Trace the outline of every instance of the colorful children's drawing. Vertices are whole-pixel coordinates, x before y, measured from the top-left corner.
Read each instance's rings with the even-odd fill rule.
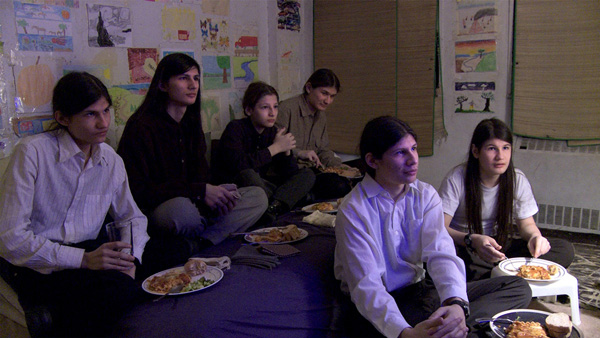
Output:
[[[182,53],[187,55],[193,58],[195,58],[195,52],[192,50],[188,50],[170,49],[162,49],[161,52],[161,58],[162,58],[170,54],[177,53]]]
[[[208,18],[200,20],[201,38],[202,39],[201,46],[201,51],[213,51],[222,52],[230,50],[230,40],[228,32],[228,24],[227,20],[214,18]]]
[[[26,3],[15,0],[14,5],[18,45],[20,50],[25,51],[58,52],[73,52],[73,46],[71,13],[72,7],[66,6]]]
[[[300,7],[300,3],[295,0],[277,0],[277,5],[279,10],[278,17],[278,29],[294,31],[300,31],[301,27]]]
[[[223,16],[229,16],[229,8],[230,0],[202,0],[201,4],[202,6],[202,12],[206,14],[218,15]]]
[[[231,88],[231,82],[230,78],[231,74],[231,67],[230,56],[202,56],[202,66],[203,88],[207,90],[216,89],[224,89]]]
[[[131,84],[129,85],[119,85],[111,87],[108,90],[112,100],[115,118],[114,121],[115,125],[124,126],[129,118],[141,104],[149,88],[149,84]]]
[[[54,58],[42,58],[38,55],[37,57],[27,57],[21,56],[22,69],[15,68],[18,72],[16,79],[16,96],[14,101],[17,114],[42,115],[47,111],[51,111],[51,106],[52,92],[60,71],[58,69],[60,61],[58,61]]]
[[[195,39],[196,35],[195,20],[195,11],[191,9],[183,7],[165,7],[162,11],[162,15],[163,39],[167,41],[187,41]]]
[[[469,35],[487,33],[493,33],[497,31],[496,26],[498,11],[496,7],[496,1],[492,0],[457,0],[457,15],[458,35]]]
[[[299,94],[302,90],[305,79],[302,79],[299,54],[300,56],[299,47],[300,43],[298,35],[291,32],[282,32],[282,36],[278,36],[278,88],[277,88],[281,97],[287,97]]]
[[[99,79],[108,87],[110,87],[112,82],[110,68],[105,65],[97,65],[91,64],[93,65],[65,65],[63,68],[63,76],[71,72],[86,72],[93,75]]]
[[[42,115],[29,117],[19,118],[13,118],[11,121],[13,125],[13,130],[18,137],[22,137],[36,134],[44,132],[50,130],[51,126],[54,121],[53,115],[49,113],[46,115]]]
[[[222,132],[219,116],[220,108],[220,96],[214,96],[202,95],[201,100],[201,115],[203,130],[204,133],[215,132]]]
[[[475,72],[487,72],[496,71],[496,42],[493,38],[488,40],[460,41],[455,43],[455,57],[456,73]]]
[[[130,76],[130,82],[135,83],[149,83],[155,73],[158,61],[158,51],[154,48],[128,48],[128,60]]]
[[[88,20],[88,45],[91,47],[132,47],[132,32],[131,13],[130,8],[95,4],[91,5],[87,4]]]
[[[455,113],[493,113],[494,111],[492,104],[494,100],[495,82],[455,82],[456,106]]]
[[[233,57],[232,66],[233,64],[234,87],[240,89],[244,89],[248,87],[248,85],[254,81],[258,80],[258,58],[254,57]]]
[[[258,36],[243,35],[236,40],[234,44],[234,50],[235,56],[250,56],[257,57],[259,53],[258,46]]]

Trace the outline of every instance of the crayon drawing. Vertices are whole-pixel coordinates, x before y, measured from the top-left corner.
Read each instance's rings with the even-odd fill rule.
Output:
[[[295,0],[277,0],[277,5],[279,10],[278,17],[278,29],[285,30],[296,31],[300,31],[301,27],[300,7],[300,3]]]
[[[207,90],[216,89],[225,89],[232,87],[230,78],[231,74],[231,67],[230,56],[202,56],[202,68],[203,88]]]
[[[456,73],[477,72],[489,72],[496,71],[496,42],[493,38],[488,40],[461,41],[455,42],[455,63]]]
[[[173,7],[167,8],[165,7],[162,11],[162,15],[163,39],[167,41],[187,41],[195,39],[196,34],[195,21],[196,23],[195,13],[192,9],[181,7]]]
[[[456,106],[455,113],[494,113],[493,104],[495,100],[494,96],[495,90],[495,82],[455,82],[455,91],[456,99],[455,104]]]
[[[122,7],[93,4],[94,5],[87,4],[88,20],[88,45],[91,47],[132,47],[132,30],[131,13],[130,9],[126,7]]]
[[[258,58],[254,57],[233,57],[232,65],[233,67],[234,87],[239,89],[243,89],[247,88],[249,84],[257,80],[258,80]]]
[[[155,73],[158,61],[158,51],[154,48],[128,48],[127,52],[128,56],[128,61],[130,76],[130,83],[149,83]]]
[[[220,113],[220,96],[202,95],[201,100],[201,115],[203,131],[204,133],[215,132],[221,132]]]
[[[40,4],[26,3],[15,1],[14,6],[17,34],[18,46],[20,51],[61,52],[73,52],[73,47],[71,12],[72,8],[67,6],[60,6]]]
[[[224,16],[229,16],[229,8],[230,0],[202,0],[201,4],[203,13],[208,14]]]
[[[226,20],[213,18],[207,18],[204,20],[200,20],[201,40],[201,51],[211,51],[222,52],[230,50],[230,40],[228,32],[228,24]]]
[[[458,35],[468,35],[488,33],[493,33],[497,31],[496,27],[498,12],[495,1],[485,0],[473,0],[469,1],[465,0],[459,0],[457,3],[457,15]]]
[[[129,118],[141,104],[149,88],[149,84],[140,84],[118,85],[109,88],[108,90],[113,102],[114,116],[114,124],[118,126],[124,126]]]

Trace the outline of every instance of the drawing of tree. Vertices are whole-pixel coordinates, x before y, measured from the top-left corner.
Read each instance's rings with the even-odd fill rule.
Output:
[[[23,28],[25,34],[28,34],[26,28],[27,25],[28,27],[28,22],[26,20],[22,19],[17,21],[18,26]]]
[[[230,69],[230,60],[229,56],[217,56],[216,58],[217,64],[219,68],[223,69],[223,82],[221,83],[228,83],[227,69]]]
[[[480,58],[483,58],[483,54],[485,51],[485,49],[478,49],[478,52],[480,56]]]
[[[459,111],[463,111],[463,109],[462,104],[468,100],[468,97],[461,95],[456,98],[457,103],[459,106],[458,112]]]
[[[66,34],[66,30],[67,26],[66,25],[61,23],[62,24],[58,24],[60,25],[58,26],[61,31],[62,31],[62,35],[65,36]]]
[[[485,107],[482,111],[487,112],[491,111],[490,110],[490,101],[493,100],[494,100],[494,96],[493,92],[483,92],[480,96],[486,100]]]

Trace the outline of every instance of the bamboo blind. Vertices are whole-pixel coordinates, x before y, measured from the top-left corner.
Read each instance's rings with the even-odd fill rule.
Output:
[[[327,110],[328,130],[332,149],[344,153],[358,154],[358,145],[363,126],[372,118],[383,115],[394,115],[408,122],[415,130],[419,138],[419,151],[421,155],[431,155],[433,151],[433,140],[434,63],[436,0],[423,1],[415,0],[392,1],[370,0],[338,1],[314,0],[314,46],[315,68],[330,68],[339,76],[342,88],[333,105]]]
[[[600,138],[600,1],[580,1],[529,0],[516,2],[515,29],[515,58],[514,81],[513,128],[515,133],[525,136],[543,138],[580,140]]]

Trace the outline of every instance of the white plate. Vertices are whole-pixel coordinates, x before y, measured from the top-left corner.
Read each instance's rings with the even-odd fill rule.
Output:
[[[200,289],[176,293],[168,295],[170,296],[174,296],[186,294],[204,290],[216,284],[223,278],[223,274],[222,270],[212,266],[207,266],[207,270],[205,273],[195,276],[191,277],[192,282],[196,281],[203,277],[208,280],[214,281],[213,283]],[[156,276],[161,276],[171,272],[175,272],[180,273],[184,272],[184,267],[176,267],[174,268],[168,269],[157,273],[145,279],[142,285],[143,290],[151,294],[158,295],[164,295],[165,293],[161,292],[153,291],[148,288],[149,281]]]
[[[246,234],[244,237],[245,240],[252,243],[271,244],[284,244],[296,242],[301,240],[307,237],[308,236],[308,232],[304,229],[298,228],[298,229],[300,233],[300,237],[297,239],[290,241],[275,242],[261,241],[256,241],[253,234]],[[253,233],[255,233],[259,235],[264,235],[270,231],[272,229],[283,229],[286,227],[267,227],[269,228],[264,228],[253,231]]]
[[[317,211],[314,207],[320,203],[315,203],[303,207],[302,210],[304,212],[311,213],[315,211]],[[338,208],[338,203],[335,201],[329,201],[326,203],[328,203],[332,204],[333,208],[333,210],[326,211],[322,211],[320,212],[327,213],[336,213]]]
[[[550,312],[541,311],[537,310],[521,309],[513,309],[496,314],[493,318],[500,318],[523,321],[532,321],[539,322],[545,328],[545,320],[547,316],[551,314]],[[501,322],[490,322],[489,324],[492,331],[497,337],[504,338],[507,336],[505,330],[511,325]],[[572,338],[583,338],[583,334],[577,326],[573,325],[572,332],[570,336]]]
[[[552,282],[561,279],[566,273],[566,269],[557,263],[552,262],[547,260],[532,258],[518,257],[520,258],[510,258],[500,262],[498,266],[500,270],[507,274],[512,275],[516,275],[520,266],[525,265],[540,266],[547,269],[548,265],[556,265],[558,268],[558,273],[549,277],[551,278],[547,280],[524,278],[528,281],[537,282]]]

